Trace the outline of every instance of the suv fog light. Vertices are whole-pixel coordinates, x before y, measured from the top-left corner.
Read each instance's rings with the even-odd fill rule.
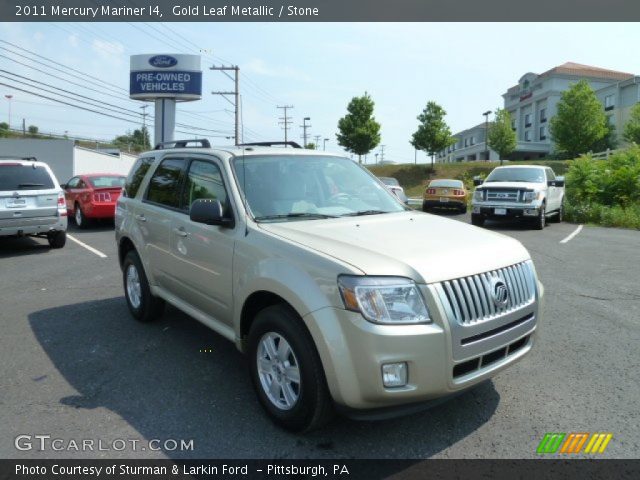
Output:
[[[479,214],[480,212],[480,207],[478,206],[473,206],[472,213]]]
[[[525,209],[524,212],[525,215],[530,216],[537,216],[538,214],[538,210],[536,209]]]
[[[407,385],[408,367],[406,361],[401,363],[382,364],[382,375],[384,387],[401,387]]]

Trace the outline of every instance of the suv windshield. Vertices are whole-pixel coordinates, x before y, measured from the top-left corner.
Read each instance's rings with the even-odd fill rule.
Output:
[[[54,182],[45,167],[28,164],[25,165],[17,163],[0,163],[0,191],[30,190],[55,189]]]
[[[290,219],[301,220],[346,216],[367,215],[400,212],[406,210],[391,193],[378,182],[372,174],[348,159],[325,156],[268,155],[260,156],[237,157],[233,162],[233,167],[239,188],[243,193],[253,215],[257,221],[282,221]]]
[[[544,170],[540,168],[499,168],[494,170],[486,179],[485,182],[521,182],[540,183],[545,182]]]

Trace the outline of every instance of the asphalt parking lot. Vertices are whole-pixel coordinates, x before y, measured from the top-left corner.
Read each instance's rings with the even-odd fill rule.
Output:
[[[69,240],[63,250],[49,250],[45,239],[0,239],[0,326],[0,458],[470,458],[536,458],[536,447],[546,432],[613,432],[613,438],[603,456],[609,458],[634,458],[640,448],[640,376],[638,348],[640,341],[640,232],[586,226],[573,239],[561,244],[578,226],[569,224],[552,224],[541,232],[517,225],[488,223],[489,228],[519,239],[530,251],[547,294],[536,347],[527,358],[480,387],[432,410],[393,420],[374,422],[357,422],[338,417],[328,428],[308,434],[293,435],[276,428],[263,414],[252,391],[243,356],[229,342],[170,306],[159,322],[145,326],[132,320],[123,299],[112,224],[80,231],[71,226],[69,234],[95,251]],[[19,451],[13,446],[16,435],[47,435],[65,440],[98,439],[160,439],[193,440],[194,451]],[[468,215],[451,215],[453,219],[469,222]]]

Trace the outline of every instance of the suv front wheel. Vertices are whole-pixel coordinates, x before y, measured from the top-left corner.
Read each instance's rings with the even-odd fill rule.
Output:
[[[332,404],[320,359],[310,335],[305,329],[299,316],[285,305],[276,305],[265,308],[257,314],[249,334],[248,345],[251,378],[258,397],[263,407],[276,423],[288,430],[295,431],[306,431],[318,428],[328,422],[333,412]]]
[[[546,224],[546,205],[543,203],[540,208],[539,211],[538,217],[535,218],[534,222],[534,228],[537,230],[542,230],[545,228]]]
[[[161,315],[164,307],[164,301],[156,296],[152,295],[149,284],[140,259],[136,251],[131,249],[126,255],[123,264],[123,279],[125,296],[128,307],[134,318],[141,322],[149,322],[154,320]]]

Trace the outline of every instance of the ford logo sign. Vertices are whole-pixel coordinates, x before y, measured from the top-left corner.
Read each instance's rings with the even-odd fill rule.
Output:
[[[149,64],[154,67],[159,68],[167,68],[175,66],[178,62],[176,58],[166,55],[157,55],[149,58]]]

